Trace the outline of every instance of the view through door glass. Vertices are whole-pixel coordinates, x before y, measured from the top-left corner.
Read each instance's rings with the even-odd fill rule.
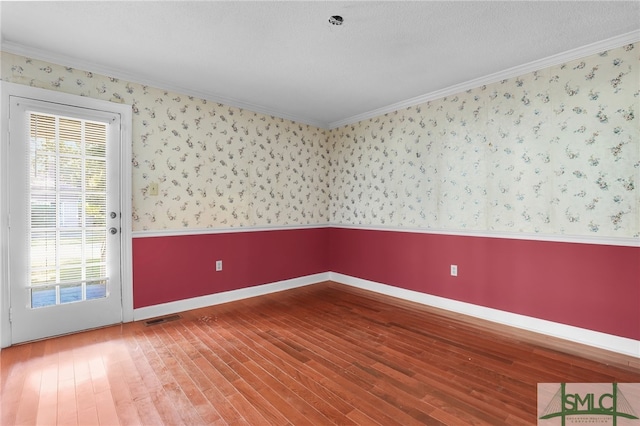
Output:
[[[120,267],[119,150],[119,115],[19,98],[11,99],[10,172],[10,277],[12,342],[16,343],[120,322],[122,317]]]
[[[106,259],[107,232],[106,227],[106,124],[34,113],[30,113],[29,122],[30,143],[31,267],[31,307],[35,308],[107,297]]]

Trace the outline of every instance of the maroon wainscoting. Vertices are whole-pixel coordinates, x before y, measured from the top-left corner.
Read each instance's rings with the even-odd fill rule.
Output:
[[[331,271],[446,298],[638,340],[640,336],[640,247],[630,247],[461,236],[437,235],[433,234],[332,228],[330,234],[330,263]],[[450,277],[450,264],[458,264],[458,277]]]
[[[328,256],[328,229],[324,228],[300,229],[180,236],[133,238],[133,254],[134,308],[138,308],[195,297],[290,279],[329,271]],[[215,260],[223,260],[223,271],[215,272]]]

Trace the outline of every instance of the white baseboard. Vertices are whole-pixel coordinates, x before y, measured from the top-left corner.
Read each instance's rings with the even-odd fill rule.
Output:
[[[640,359],[640,341],[549,321],[472,304],[453,300],[362,279],[334,272],[329,272],[329,280],[339,283],[438,308],[518,328],[574,342],[599,348],[626,355]]]
[[[442,309],[558,338],[603,349],[640,359],[640,341],[549,321],[431,295],[333,272],[327,272],[256,286],[177,301],[135,309],[134,314],[134,321],[147,319],[263,295],[327,281],[331,281]]]
[[[241,289],[223,292],[146,307],[134,309],[134,321],[163,316],[176,313],[215,305],[272,293],[318,283],[329,280],[329,272],[325,272],[267,284],[254,286]]]

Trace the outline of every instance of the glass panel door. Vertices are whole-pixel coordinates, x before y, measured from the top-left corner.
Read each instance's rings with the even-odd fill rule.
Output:
[[[21,98],[11,98],[10,139],[11,179],[10,200],[10,280],[12,320],[12,339],[14,343],[120,322],[122,313],[120,276],[119,205],[119,115]]]

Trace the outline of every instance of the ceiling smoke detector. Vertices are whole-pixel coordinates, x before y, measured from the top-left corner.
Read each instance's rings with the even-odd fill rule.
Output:
[[[329,18],[329,22],[333,25],[338,26],[342,25],[344,21],[343,17],[338,15],[334,15]]]

